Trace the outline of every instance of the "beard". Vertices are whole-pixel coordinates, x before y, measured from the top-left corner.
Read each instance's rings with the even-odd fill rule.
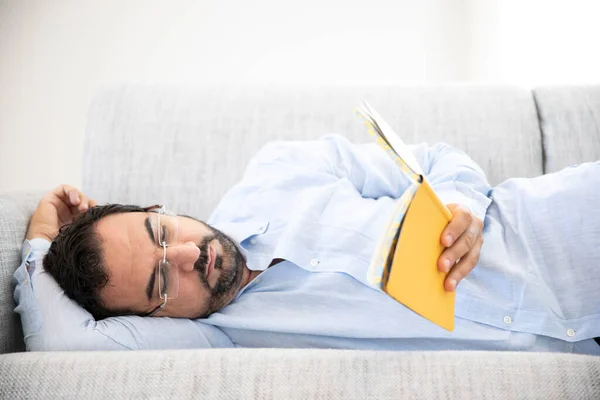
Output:
[[[198,246],[201,251],[200,256],[194,265],[194,269],[198,272],[200,282],[204,288],[210,295],[209,299],[205,307],[205,311],[198,318],[204,318],[224,307],[231,301],[237,292],[243,278],[243,270],[245,266],[245,260],[241,252],[235,244],[232,239],[220,231],[203,223],[207,227],[211,230],[212,234],[204,238]],[[215,240],[219,242],[223,250],[222,254],[215,254],[214,272],[219,272],[219,276],[217,281],[213,287],[209,284],[206,274],[208,266],[209,250],[209,243]]]

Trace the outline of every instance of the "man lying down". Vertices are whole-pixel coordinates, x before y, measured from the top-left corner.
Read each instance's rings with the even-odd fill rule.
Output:
[[[398,200],[411,182],[376,144],[356,145],[340,136],[330,135],[316,141],[269,143],[251,160],[240,183],[230,189],[206,223],[188,216],[172,214],[166,206],[99,205],[74,187],[63,185],[43,197],[29,225],[22,268],[30,272],[41,267],[55,279],[66,295],[88,311],[98,321],[111,317],[137,315],[133,321],[194,319],[197,324],[219,331],[226,339],[221,346],[252,347],[299,347],[395,350],[503,350],[568,352],[600,355],[600,286],[600,162],[586,163],[532,179],[513,178],[491,189],[481,168],[463,152],[444,144],[410,146],[428,179],[454,216],[440,238],[445,248],[438,261],[439,270],[447,273],[444,290],[456,292],[455,331],[447,332],[366,283],[367,267]],[[187,333],[164,329],[154,347],[172,348]],[[34,285],[39,303],[51,301]],[[21,287],[27,274],[16,275]],[[118,331],[110,333],[118,343]],[[29,317],[21,310],[22,321]]]

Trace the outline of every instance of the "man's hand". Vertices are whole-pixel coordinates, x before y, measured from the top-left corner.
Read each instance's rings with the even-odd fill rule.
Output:
[[[95,206],[96,202],[90,199],[77,189],[71,186],[65,185],[60,185],[52,191],[48,193],[41,199],[35,212],[30,222],[26,237],[26,239],[40,238],[52,241],[58,234],[59,229],[64,225],[72,223],[77,216],[87,211],[89,207]]]
[[[472,271],[479,259],[480,250],[483,243],[483,222],[472,214],[466,207],[456,204],[450,204],[446,206],[453,213],[453,218],[448,225],[442,234],[441,238],[441,242],[446,248],[441,255],[438,261],[438,269],[445,273],[451,272],[447,275],[444,285],[447,292],[454,291],[459,281]]]

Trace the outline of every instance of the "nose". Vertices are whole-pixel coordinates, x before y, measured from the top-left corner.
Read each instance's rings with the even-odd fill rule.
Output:
[[[190,241],[179,245],[171,246],[167,248],[167,259],[177,264],[179,268],[185,271],[193,271],[194,267],[194,264],[200,255],[200,250],[195,243]]]

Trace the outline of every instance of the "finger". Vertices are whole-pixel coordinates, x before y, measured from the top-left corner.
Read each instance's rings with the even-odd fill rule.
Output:
[[[87,211],[91,207],[90,203],[90,199],[82,192],[76,188],[72,186],[68,185],[61,185],[59,190],[60,196],[63,202],[68,206],[70,211],[73,216],[76,216]],[[95,204],[95,200],[93,203]]]
[[[76,206],[80,203],[79,191],[74,187],[67,185],[59,185],[54,192],[59,198],[69,206]]]
[[[89,199],[86,195],[81,192],[78,193],[80,200],[80,202],[77,208],[79,212],[83,212],[87,211],[90,206],[89,203]]]
[[[478,239],[481,236],[479,228],[478,230],[475,224],[465,231],[453,245],[445,250],[443,252],[438,263],[438,267],[443,272],[448,272],[451,266],[464,256],[470,252],[472,248],[476,246]]]
[[[73,190],[74,191],[70,191],[68,196],[70,201],[70,204],[74,206],[77,206],[81,201],[80,196],[79,196],[77,191]]]
[[[450,292],[455,290],[458,283],[474,269],[479,260],[480,250],[483,243],[483,238],[479,238],[476,246],[473,246],[472,250],[467,253],[452,269],[446,278],[444,284],[445,290]]]
[[[447,206],[453,215],[453,217],[444,230],[441,236],[442,244],[446,247],[450,247],[462,234],[470,226],[473,221],[473,217],[469,209],[461,205],[455,204],[451,204]]]
[[[66,202],[62,201],[59,201],[55,203],[59,218],[60,224],[61,226],[65,224],[70,223],[71,220],[72,222],[73,212],[72,207],[69,206]]]

